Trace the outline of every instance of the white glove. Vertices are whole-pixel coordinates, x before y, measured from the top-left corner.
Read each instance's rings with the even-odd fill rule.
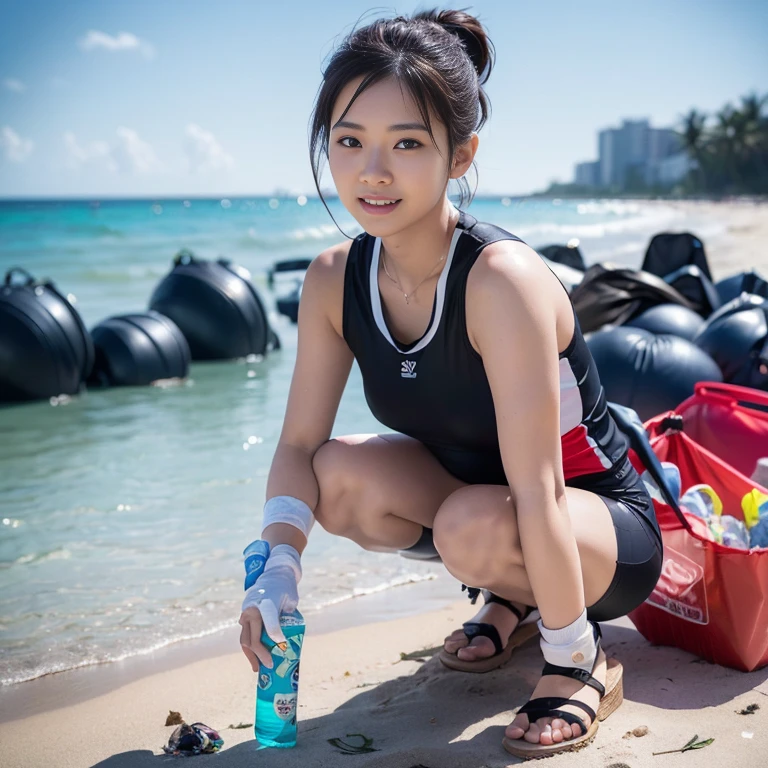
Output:
[[[242,607],[242,612],[251,607],[256,607],[261,615],[267,635],[276,643],[285,643],[286,639],[278,621],[281,614],[289,613],[297,607],[299,598],[297,587],[302,575],[300,556],[295,548],[286,544],[279,544],[272,549],[262,574],[246,592]]]

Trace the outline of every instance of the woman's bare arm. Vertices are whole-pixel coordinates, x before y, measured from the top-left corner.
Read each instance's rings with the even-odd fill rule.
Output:
[[[559,361],[557,331],[557,308],[563,297],[557,292],[563,290],[535,252],[523,244],[504,241],[486,247],[470,273],[467,291],[467,324],[470,337],[480,351],[494,400],[501,454],[520,533],[527,573],[543,617],[554,628],[571,622],[585,605],[579,555],[571,528],[566,500],[559,426]]]
[[[350,372],[353,356],[342,335],[342,316],[344,273],[348,251],[351,244],[347,242],[324,251],[308,268],[301,296],[298,321],[298,349],[281,436],[271,466],[267,487],[267,499],[282,495],[297,497],[314,510],[318,500],[318,487],[312,466],[313,454],[330,436],[342,393]],[[292,545],[300,554],[306,545],[306,536],[295,527],[287,524],[272,524],[264,532],[264,538],[273,546],[283,543]]]

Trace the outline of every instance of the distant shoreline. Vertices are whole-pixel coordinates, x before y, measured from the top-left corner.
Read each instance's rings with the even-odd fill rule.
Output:
[[[292,200],[301,195],[310,200],[321,200],[318,194],[304,192],[293,194],[281,193],[184,195],[180,194],[160,195],[156,196],[144,195],[123,197],[111,195],[77,195],[66,197],[31,196],[11,197],[0,197],[0,204],[27,203],[92,203],[113,202],[128,203],[132,202],[197,201],[240,200]],[[490,201],[507,199],[512,202],[552,200],[587,201],[595,200],[606,201],[613,200],[647,202],[696,202],[719,203],[749,202],[758,203],[768,202],[768,195],[739,195],[727,196],[705,195],[643,195],[635,193],[604,195],[597,194],[593,195],[580,194],[570,195],[565,193],[556,195],[543,192],[535,192],[526,194],[477,194],[473,199],[479,201]],[[338,195],[329,193],[323,196],[326,201],[339,201]]]

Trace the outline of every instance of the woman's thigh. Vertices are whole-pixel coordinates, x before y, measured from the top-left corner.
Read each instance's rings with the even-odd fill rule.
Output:
[[[313,459],[313,466],[317,479],[320,493],[315,515],[322,526],[331,532],[351,538],[367,548],[379,551],[392,551],[410,546],[418,539],[423,527],[431,527],[438,509],[449,496],[465,484],[450,474],[421,442],[400,433],[351,435],[333,438],[319,448]]]
[[[473,586],[486,588],[505,597],[535,605],[532,589],[525,570],[525,560],[532,557],[548,558],[549,552],[534,553],[524,552],[520,538],[516,512],[507,487],[499,485],[472,485],[461,489],[448,498],[439,511],[434,524],[435,543],[445,565],[456,578]],[[616,569],[617,541],[609,509],[601,497],[584,490],[566,487],[566,495],[570,524],[579,552],[586,603],[590,605],[602,597],[611,584]]]

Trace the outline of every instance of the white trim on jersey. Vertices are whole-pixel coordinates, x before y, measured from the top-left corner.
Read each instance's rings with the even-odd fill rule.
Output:
[[[583,412],[584,408],[579,386],[568,359],[563,357],[559,362],[560,384],[560,436],[564,435],[579,425],[583,420]]]
[[[397,351],[405,355],[410,355],[421,350],[430,342],[437,332],[443,309],[447,280],[456,246],[463,230],[457,226],[452,238],[445,265],[437,283],[435,299],[435,310],[432,322],[427,332],[415,346],[408,350],[401,350],[391,336],[384,320],[378,283],[378,270],[381,246],[381,238],[375,238],[370,270],[370,290],[372,311],[377,326],[382,334]]]
[[[605,469],[609,469],[613,466],[611,460],[606,455],[598,444],[589,433],[588,429],[585,424],[585,437],[588,443],[593,450],[595,455],[596,455]]]

